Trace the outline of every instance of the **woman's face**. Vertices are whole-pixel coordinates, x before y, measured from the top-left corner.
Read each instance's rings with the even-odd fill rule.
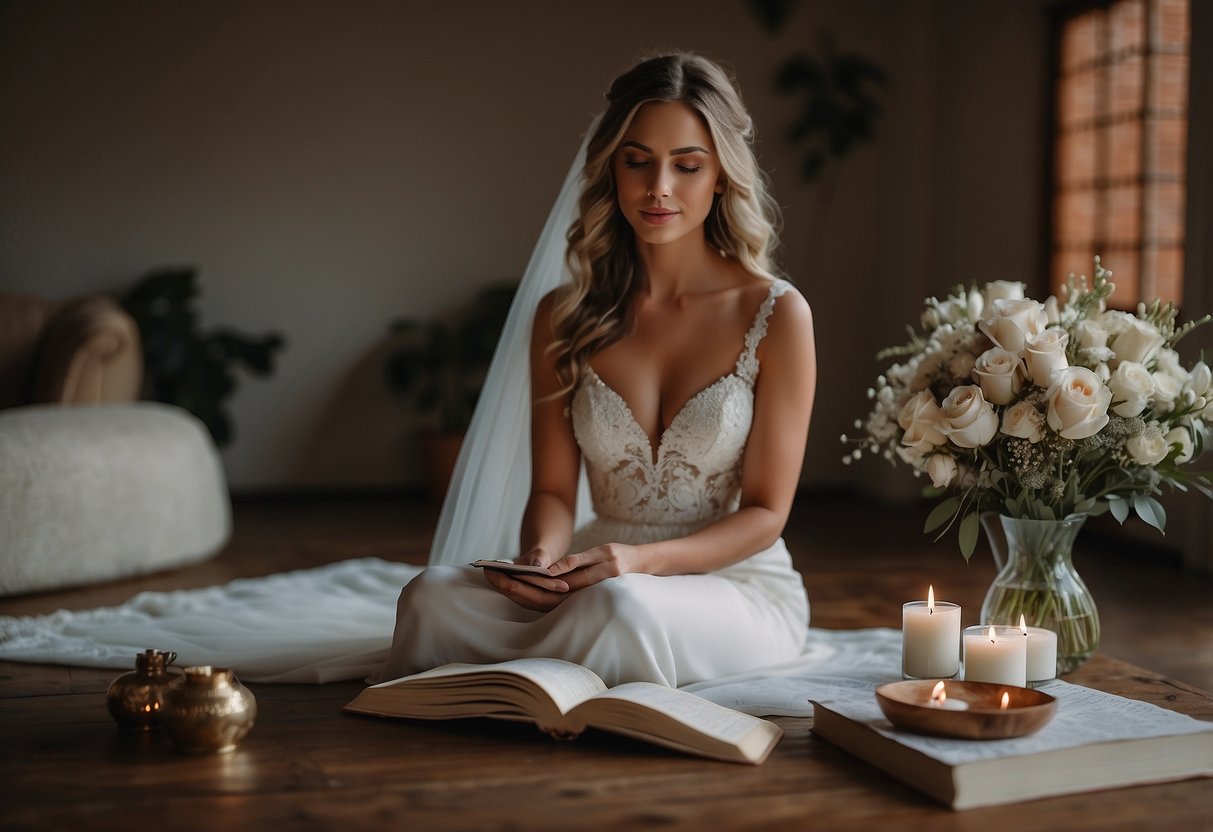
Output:
[[[700,232],[712,206],[714,196],[723,190],[722,172],[709,131],[695,110],[682,102],[660,103],[644,104],[636,113],[613,159],[618,205],[639,240],[651,244],[664,244],[680,239],[692,232]]]

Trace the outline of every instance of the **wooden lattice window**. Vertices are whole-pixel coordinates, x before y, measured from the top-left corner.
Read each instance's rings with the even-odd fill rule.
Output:
[[[1126,310],[1157,297],[1179,303],[1182,292],[1188,96],[1189,0],[1115,0],[1069,8],[1059,14],[1056,68],[1052,198],[1051,285],[1056,292],[1070,273],[1091,275],[1094,255],[1101,254],[1104,265],[1113,270],[1116,290],[1109,303]]]

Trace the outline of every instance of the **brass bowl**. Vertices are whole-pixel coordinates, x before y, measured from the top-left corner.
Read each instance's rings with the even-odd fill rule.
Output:
[[[967,703],[967,710],[949,710],[931,705],[930,699],[937,680],[911,680],[886,684],[877,688],[875,694],[880,709],[896,728],[913,733],[974,740],[1004,739],[1025,736],[1037,732],[1052,719],[1056,710],[1056,698],[1038,690],[998,684],[947,680],[945,684],[947,699]],[[1004,709],[999,706],[1004,693],[1008,694],[1008,706]]]

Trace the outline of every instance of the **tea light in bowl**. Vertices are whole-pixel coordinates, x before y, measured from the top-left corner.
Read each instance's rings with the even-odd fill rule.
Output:
[[[1026,641],[1026,679],[1028,683],[1046,681],[1056,677],[1056,669],[1057,634],[1053,631],[1045,628],[1026,626],[1025,618],[1021,613],[1019,627]]]
[[[976,681],[1022,687],[1026,687],[1027,639],[1018,627],[983,625],[966,628],[964,637],[965,681]]]
[[[903,678],[952,678],[958,673],[960,662],[960,640],[961,608],[955,603],[934,601],[933,585],[928,587],[928,600],[908,602],[903,605]]]
[[[946,710],[962,711],[968,709],[968,704],[963,701],[955,699],[948,699],[946,692],[945,682],[941,681],[935,685],[930,698],[930,706]]]

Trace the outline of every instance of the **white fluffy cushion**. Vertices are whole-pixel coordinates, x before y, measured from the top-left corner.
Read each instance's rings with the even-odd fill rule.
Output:
[[[211,556],[227,541],[231,527],[230,501],[219,456],[204,425],[181,408],[149,402],[108,405],[32,406],[0,410],[0,595],[38,591],[119,578],[194,562]]]

